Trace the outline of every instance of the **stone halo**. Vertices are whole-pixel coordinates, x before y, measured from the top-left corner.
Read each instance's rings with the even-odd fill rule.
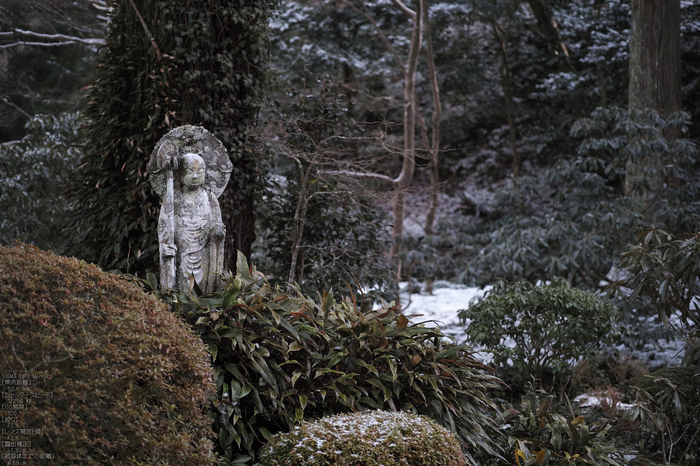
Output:
[[[189,152],[199,155],[203,158],[206,166],[205,189],[219,198],[223,192],[229,180],[233,167],[224,144],[210,132],[201,126],[185,125],[172,130],[162,137],[156,145],[151,155],[147,168],[153,189],[162,199],[165,194],[166,188],[165,170],[158,170],[157,157],[162,150],[167,154],[175,155],[178,160],[185,154]],[[174,178],[175,190],[179,190],[179,177]]]

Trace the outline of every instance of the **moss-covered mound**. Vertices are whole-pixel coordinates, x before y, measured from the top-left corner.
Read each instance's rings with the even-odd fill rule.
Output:
[[[213,464],[210,423],[202,411],[207,391],[213,388],[207,353],[198,337],[159,302],[143,293],[134,285],[84,262],[51,254],[26,245],[10,249],[0,247],[0,368],[4,393],[13,393],[11,402],[5,397],[0,415],[11,420],[2,427],[13,430],[12,440],[25,442],[23,454],[54,456],[47,464],[115,465],[120,464]]]
[[[259,465],[264,466],[321,466],[325,465],[346,466],[423,466],[433,465],[449,466],[466,465],[459,444],[453,435],[443,427],[426,417],[407,412],[371,411],[357,414],[345,414],[327,417],[315,422],[305,422],[295,428],[292,432],[276,434],[262,452]]]

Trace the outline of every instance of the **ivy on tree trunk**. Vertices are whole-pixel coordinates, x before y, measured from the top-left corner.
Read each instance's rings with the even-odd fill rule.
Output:
[[[254,206],[262,191],[263,164],[259,152],[250,144],[249,132],[264,101],[269,74],[266,38],[274,0],[182,0],[167,2],[148,0],[122,0],[115,3],[105,50],[100,61],[85,112],[91,122],[87,127],[89,138],[81,165],[70,189],[74,207],[69,231],[73,239],[69,253],[111,269],[140,274],[154,270],[158,261],[157,223],[159,202],[146,179],[146,164],[157,141],[171,129],[186,124],[201,125],[216,135],[226,146],[234,166],[230,181],[221,199],[223,219],[227,229],[226,254],[234,260],[226,260],[226,266],[233,267],[237,249],[249,255],[254,236]]]

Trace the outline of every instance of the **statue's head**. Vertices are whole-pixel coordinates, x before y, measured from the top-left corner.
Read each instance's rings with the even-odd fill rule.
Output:
[[[206,173],[206,165],[202,157],[193,153],[185,153],[180,160],[180,165],[182,172],[182,184],[190,189],[196,189],[204,184]]]

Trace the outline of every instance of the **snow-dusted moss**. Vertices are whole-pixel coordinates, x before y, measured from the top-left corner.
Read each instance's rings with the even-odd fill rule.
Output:
[[[276,434],[263,450],[259,461],[260,466],[292,466],[296,465],[315,466],[327,465],[346,466],[381,466],[419,466],[423,465],[460,466],[466,463],[458,443],[453,434],[429,418],[408,412],[369,411],[361,413],[336,415],[313,422],[304,422],[291,432]]]

